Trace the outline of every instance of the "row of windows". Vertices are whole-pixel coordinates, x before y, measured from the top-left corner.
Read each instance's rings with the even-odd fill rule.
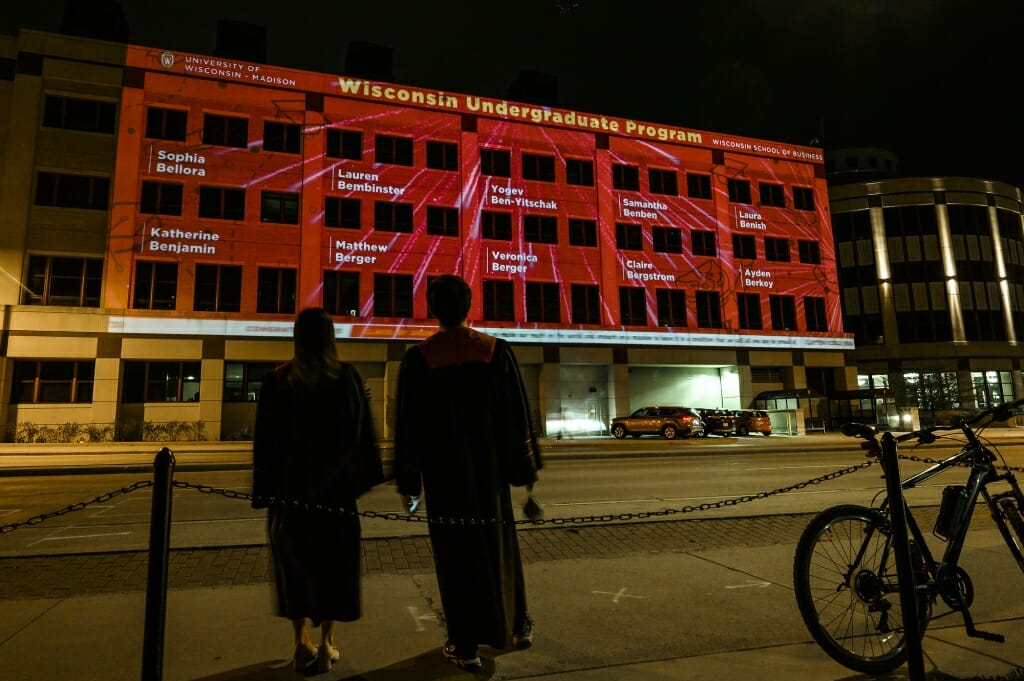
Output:
[[[13,365],[11,404],[52,403],[87,403],[93,400],[95,361],[56,361],[16,360]],[[124,365],[121,398],[124,403],[198,401],[199,395],[201,362],[160,362],[126,361]]]

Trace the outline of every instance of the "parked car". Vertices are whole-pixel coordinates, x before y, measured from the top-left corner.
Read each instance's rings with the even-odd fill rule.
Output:
[[[700,436],[704,434],[704,424],[699,415],[693,409],[677,406],[649,406],[638,409],[628,416],[613,418],[610,424],[611,433],[620,440],[628,435],[638,438],[643,435],[659,435],[667,439],[682,437]]]
[[[735,420],[735,431],[737,435],[744,436],[750,433],[760,433],[767,437],[772,434],[772,427],[769,415],[765,411],[755,410],[740,410],[734,412]]]
[[[704,422],[704,435],[711,433],[722,436],[732,435],[735,431],[735,418],[731,411],[715,408],[704,408],[696,410]]]

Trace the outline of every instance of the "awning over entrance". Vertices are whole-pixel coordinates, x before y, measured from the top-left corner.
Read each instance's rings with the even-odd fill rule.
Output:
[[[799,388],[800,389],[762,391],[755,397],[755,401],[780,400],[811,398],[819,398],[824,396],[812,388]]]

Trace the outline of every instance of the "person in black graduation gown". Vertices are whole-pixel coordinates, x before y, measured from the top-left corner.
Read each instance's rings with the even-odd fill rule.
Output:
[[[399,373],[394,460],[397,488],[407,502],[423,493],[448,639],[442,651],[446,658],[463,669],[481,668],[478,648],[481,643],[498,649],[530,647],[533,636],[533,622],[528,613],[523,573],[509,484],[533,486],[541,463],[520,370],[509,343],[466,326],[472,291],[463,278],[445,274],[432,281],[428,289],[429,308],[441,327],[434,335],[406,351]]]

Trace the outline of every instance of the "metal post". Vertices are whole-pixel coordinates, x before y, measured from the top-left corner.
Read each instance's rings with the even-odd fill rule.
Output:
[[[154,479],[153,483],[145,613],[142,670],[141,681],[161,681],[165,630],[172,492],[175,461],[174,454],[165,446],[158,453],[154,461]]]
[[[884,432],[881,443],[882,461],[886,483],[893,536],[903,624],[904,628],[904,643],[907,655],[907,664],[910,681],[925,681],[925,674],[921,641],[921,629],[913,563],[910,552],[904,500],[899,469],[896,437],[890,432]]]

